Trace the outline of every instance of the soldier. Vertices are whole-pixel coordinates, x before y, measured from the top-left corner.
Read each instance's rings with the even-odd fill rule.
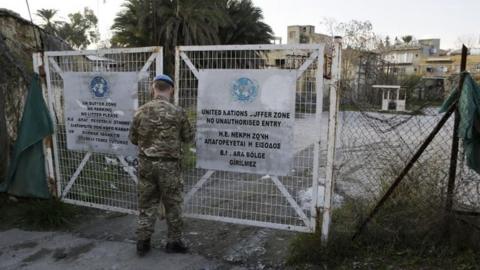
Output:
[[[182,240],[182,233],[183,221],[181,217],[181,207],[183,200],[182,194],[183,190],[183,181],[180,174],[181,144],[193,141],[193,132],[183,109],[171,103],[174,91],[174,82],[168,75],[158,75],[154,80],[151,90],[152,100],[139,108],[134,116],[130,131],[129,138],[133,144],[138,145],[139,151],[139,181],[138,185],[139,207],[139,212],[137,234],[137,255],[144,256],[150,249],[150,240],[154,230],[154,226],[157,216],[157,209],[160,203],[164,204],[168,229],[168,241],[166,247],[167,252],[185,253],[188,249]]]

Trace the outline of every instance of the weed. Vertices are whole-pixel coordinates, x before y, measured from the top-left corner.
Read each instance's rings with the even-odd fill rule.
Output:
[[[196,166],[196,153],[192,152],[191,148],[195,147],[191,144],[184,144],[183,147],[182,166],[182,168],[187,169],[195,168]]]
[[[71,225],[71,219],[75,217],[76,212],[74,207],[70,205],[64,203],[56,199],[50,199],[48,200],[35,200],[24,204],[21,215],[24,223],[34,228],[43,229],[56,229]]]
[[[4,194],[0,194],[0,200],[2,204],[0,208],[2,212],[2,218],[0,218],[1,228],[18,227],[33,230],[46,230],[66,228],[70,226],[80,211],[78,207],[66,204],[56,199],[41,200],[37,199],[19,199],[15,202],[8,199],[8,195]]]
[[[333,211],[332,223],[328,246],[322,247],[319,232],[300,235],[291,242],[288,264],[293,265],[321,265],[343,269],[365,269],[390,268],[415,269],[429,267],[437,267],[443,269],[475,269],[480,263],[480,231],[477,225],[479,218],[462,219],[458,218],[451,223],[450,237],[445,238],[444,183],[441,179],[445,179],[443,171],[435,165],[443,163],[431,158],[420,162],[412,170],[404,181],[395,191],[362,233],[355,241],[351,239],[359,224],[368,214],[378,199],[389,188],[391,181],[399,170],[392,168],[385,171],[378,184],[378,194],[373,194],[369,197],[346,198],[342,206]]]

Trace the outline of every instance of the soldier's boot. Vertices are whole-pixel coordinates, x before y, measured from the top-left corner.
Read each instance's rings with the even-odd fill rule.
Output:
[[[188,247],[180,240],[179,241],[169,242],[167,243],[166,248],[166,252],[169,253],[185,253],[188,251]]]
[[[146,240],[138,240],[137,243],[137,255],[140,257],[142,257],[146,255],[150,250],[151,246],[150,241],[151,243],[150,238]]]

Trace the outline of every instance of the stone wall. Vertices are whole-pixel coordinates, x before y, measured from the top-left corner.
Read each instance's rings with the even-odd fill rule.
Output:
[[[46,51],[59,50],[71,50],[70,46],[60,39],[47,33],[37,26],[22,18],[14,12],[6,9],[0,9],[0,154],[0,178],[5,178],[7,171],[9,158],[18,135],[18,129],[21,119],[30,80],[33,74],[32,54],[42,49]]]

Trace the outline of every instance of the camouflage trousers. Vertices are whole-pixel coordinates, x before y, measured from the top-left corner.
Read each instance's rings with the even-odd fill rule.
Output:
[[[180,175],[180,163],[177,161],[154,161],[144,158],[140,158],[139,169],[138,197],[139,209],[137,236],[138,240],[145,240],[150,238],[154,231],[154,227],[158,214],[159,207],[163,204],[165,212],[168,229],[168,241],[171,242],[181,240],[182,236],[183,222],[181,215],[183,210],[181,210],[183,199],[182,195],[183,189],[183,181]]]

